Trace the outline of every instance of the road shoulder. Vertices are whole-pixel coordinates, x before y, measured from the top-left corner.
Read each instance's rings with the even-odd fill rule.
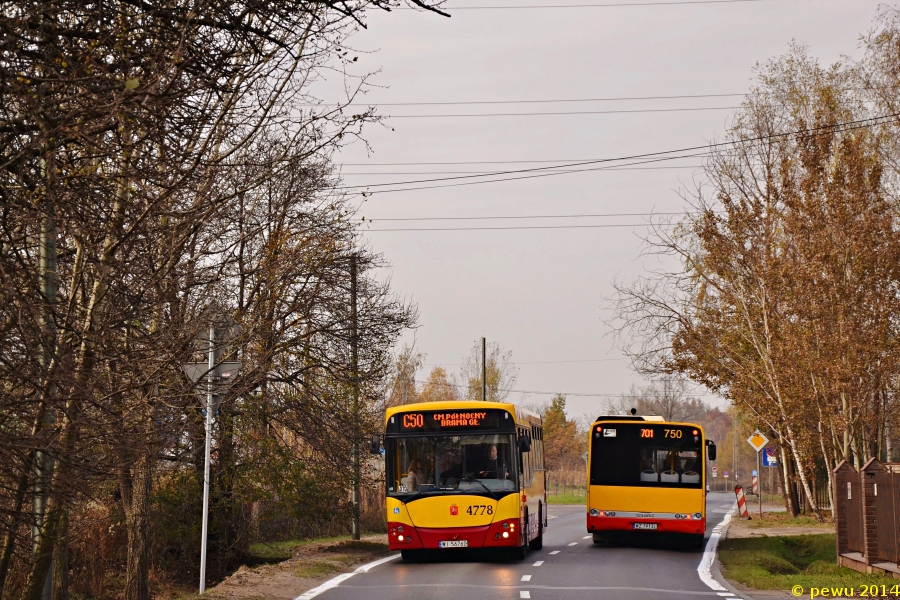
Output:
[[[359,568],[379,559],[390,557],[385,534],[363,536],[362,541],[340,540],[309,544],[298,547],[290,558],[279,563],[250,567],[244,566],[210,590],[207,595],[217,600],[292,600],[338,577],[347,576]]]

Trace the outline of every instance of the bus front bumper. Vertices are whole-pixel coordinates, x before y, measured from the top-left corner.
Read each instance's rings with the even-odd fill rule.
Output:
[[[521,545],[521,527],[519,519],[507,519],[483,526],[440,528],[418,528],[410,525],[393,522],[388,522],[389,550],[418,549],[436,549],[441,548],[441,542],[466,542],[464,548],[505,547],[513,547]]]

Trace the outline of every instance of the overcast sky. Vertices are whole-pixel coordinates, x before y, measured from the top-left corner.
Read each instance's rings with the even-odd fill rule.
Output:
[[[407,10],[368,15],[368,28],[350,39],[360,52],[356,72],[379,71],[364,102],[378,105],[388,127],[370,127],[364,132],[372,153],[361,144],[350,145],[336,157],[347,185],[382,184],[535,167],[701,146],[722,134],[741,96],[522,103],[532,101],[742,94],[751,86],[754,65],[785,53],[792,41],[804,43],[823,64],[858,54],[858,37],[871,27],[880,2],[872,0],[772,0],[639,6],[598,6],[604,0],[455,0],[446,5],[453,18]],[[376,193],[363,204],[359,215],[376,220],[364,238],[388,260],[394,289],[418,303],[422,318],[414,339],[430,365],[445,364],[452,372],[481,335],[509,350],[520,369],[516,390],[578,394],[618,394],[643,381],[622,358],[604,321],[613,280],[633,281],[649,266],[640,254],[649,216],[548,218],[552,216],[682,212],[686,207],[677,190],[694,186],[701,157],[616,170],[605,170],[481,184]],[[594,416],[600,409],[602,398],[570,395],[569,414]],[[368,188],[372,191],[469,183],[466,179]],[[383,231],[393,229],[513,228],[545,228],[436,231]],[[443,103],[498,102],[494,104],[390,105],[391,103]],[[549,395],[531,392],[526,402],[547,402]],[[483,8],[539,5],[555,8]],[[513,116],[509,113],[580,113]],[[410,115],[444,115],[415,119]]]

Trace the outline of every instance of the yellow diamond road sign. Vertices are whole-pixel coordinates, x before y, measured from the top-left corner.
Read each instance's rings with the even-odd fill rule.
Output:
[[[761,433],[759,431],[755,431],[746,441],[753,447],[755,451],[759,452],[764,447],[765,447],[769,440]]]

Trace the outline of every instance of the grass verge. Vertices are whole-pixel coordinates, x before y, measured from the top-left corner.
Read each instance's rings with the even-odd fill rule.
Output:
[[[252,564],[273,564],[290,559],[297,551],[306,546],[317,544],[326,544],[341,542],[341,547],[357,550],[373,550],[366,545],[370,544],[374,546],[378,545],[371,542],[361,541],[353,542],[350,535],[326,537],[304,539],[298,539],[275,542],[251,543],[248,555]]]
[[[751,513],[753,519],[749,521],[743,521],[746,526],[753,529],[761,529],[777,527],[806,527],[814,529],[823,529],[822,533],[835,530],[832,522],[819,523],[814,517],[801,515],[797,517],[793,517],[787,513],[764,513],[764,517],[760,519],[756,514]]]
[[[586,500],[585,496],[581,495],[561,494],[557,495],[548,495],[547,500],[548,504],[561,504],[572,505],[585,504]]]
[[[895,580],[886,576],[865,574],[836,565],[836,546],[834,534],[816,534],[814,535],[758,537],[722,540],[718,548],[718,555],[722,568],[723,575],[729,579],[759,590],[789,590],[797,584],[808,589],[812,587],[853,586],[877,584],[886,584]]]

